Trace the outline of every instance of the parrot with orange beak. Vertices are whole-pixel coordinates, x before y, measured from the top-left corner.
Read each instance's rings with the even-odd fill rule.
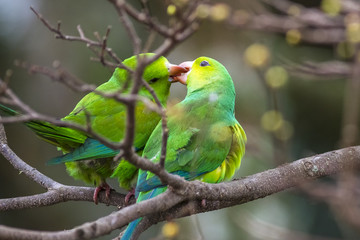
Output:
[[[106,196],[109,197],[111,187],[105,182],[117,168],[116,175],[122,188],[130,191],[132,179],[135,183],[138,169],[133,165],[122,159],[117,163],[112,159],[120,152],[107,147],[92,137],[88,133],[66,127],[60,127],[44,121],[30,121],[24,123],[42,139],[58,147],[65,154],[49,160],[48,165],[65,163],[67,171],[73,178],[81,180],[89,184],[94,184],[96,188],[93,197],[94,202],[98,203],[98,194],[102,189],[106,190]],[[124,69],[116,68],[111,78],[106,82],[97,87],[95,91],[88,94],[81,99],[70,114],[61,119],[63,121],[78,124],[82,126],[90,126],[91,130],[112,142],[118,143],[124,138],[126,130],[126,121],[127,115],[126,106],[112,98],[107,98],[95,92],[107,94],[121,92],[124,97],[129,93],[133,84],[131,73]],[[178,76],[187,71],[184,67],[172,64],[164,57],[160,57],[145,68],[142,77],[152,88],[163,106],[165,107],[171,83],[175,82],[174,77]],[[135,133],[133,145],[137,152],[141,153],[149,137],[161,118],[159,114],[147,108],[146,104],[139,100],[135,108]],[[156,54],[146,53],[138,56],[133,56],[123,61],[124,65],[134,71],[137,66],[138,58],[151,58]],[[138,91],[139,96],[146,98],[153,102],[156,102],[148,90],[144,86]],[[0,109],[9,115],[19,115],[19,113],[1,104]]]

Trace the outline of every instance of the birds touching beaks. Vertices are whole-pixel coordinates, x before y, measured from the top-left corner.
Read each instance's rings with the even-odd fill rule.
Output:
[[[233,82],[226,68],[216,60],[206,57],[201,57],[191,62],[185,62],[179,65],[190,71],[173,78],[175,80],[187,85],[187,95],[183,101],[167,109],[168,125],[169,130],[165,163],[165,169],[170,173],[178,175],[188,180],[198,180],[209,183],[216,183],[231,179],[240,166],[241,160],[245,152],[246,134],[234,116],[235,101],[235,90]],[[140,169],[136,187],[137,203],[154,197],[164,192],[167,188],[155,174]],[[162,128],[160,122],[154,130],[148,140],[143,151],[143,156],[155,163],[159,162],[162,143]],[[133,239],[133,234],[141,218],[129,224],[121,240]]]
[[[115,163],[112,158],[120,152],[104,145],[99,141],[95,139],[89,133],[65,127],[60,127],[44,121],[31,121],[24,123],[42,139],[58,147],[65,154],[52,159],[47,164],[54,164],[65,163],[67,171],[74,178],[96,186],[93,199],[97,204],[99,191],[105,188],[107,198],[111,189],[105,180],[115,174],[119,181],[119,185],[128,190],[132,189],[131,182],[136,178],[138,169],[133,165],[122,159],[119,164]],[[127,115],[126,106],[112,98],[107,98],[98,93],[121,93],[124,97],[129,93],[133,84],[131,73],[124,69],[116,68],[110,79],[96,88],[96,93],[92,92],[84,96],[70,113],[60,120],[67,122],[74,123],[85,127],[90,126],[92,131],[112,142],[118,143],[124,138],[126,129],[126,121]],[[165,57],[160,57],[146,67],[142,76],[145,81],[152,87],[161,104],[165,107],[171,83],[177,81],[173,79],[188,70],[183,67],[171,64]],[[150,135],[161,118],[159,114],[149,109],[143,101],[138,101],[135,108],[135,133],[133,145],[137,152],[141,153]],[[122,62],[128,69],[135,70],[139,59],[155,57],[151,52],[131,57]],[[139,90],[138,95],[148,99],[153,102],[155,101],[150,92],[144,86]],[[0,109],[8,115],[18,115],[17,112],[1,104]]]

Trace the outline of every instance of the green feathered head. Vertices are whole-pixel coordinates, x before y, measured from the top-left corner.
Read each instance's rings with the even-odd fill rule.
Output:
[[[173,78],[180,75],[183,73],[187,72],[187,69],[177,65],[171,64],[165,57],[161,56],[159,58],[147,66],[146,67],[143,74],[143,78],[154,90],[160,101],[164,104],[168,96],[171,83],[175,82]],[[124,65],[133,70],[135,70],[137,66],[138,58],[150,58],[156,55],[153,53],[144,53],[137,56],[133,56],[123,61]],[[118,69],[117,74],[119,74],[119,79],[126,79],[131,76],[128,72],[122,69]],[[147,95],[149,94],[144,86],[140,91],[139,94],[143,94]]]
[[[228,95],[235,96],[235,90],[233,82],[231,77],[226,68],[222,64],[215,60],[211,58],[207,57],[200,57],[195,60],[182,63],[179,65],[189,70],[189,71],[179,76],[175,77],[175,80],[187,85],[188,90],[188,94],[202,90],[205,90],[211,93],[214,89],[218,92],[222,92]]]

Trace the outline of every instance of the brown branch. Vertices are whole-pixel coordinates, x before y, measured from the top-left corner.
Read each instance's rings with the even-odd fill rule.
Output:
[[[139,22],[144,24],[155,30],[155,31],[164,36],[167,37],[171,36],[171,30],[166,26],[160,23],[156,20],[152,18],[148,15],[142,13],[138,11],[129,4],[128,4],[123,0],[109,0],[115,7],[118,12],[123,10],[119,10],[119,8],[124,10],[126,13]]]
[[[161,117],[162,131],[162,142],[160,159],[159,163],[162,168],[164,167],[165,159],[166,155],[167,143],[168,136],[167,119],[166,112],[155,92],[152,88],[147,82],[143,80],[142,83],[145,87],[150,93],[154,99],[158,109],[159,109]]]
[[[14,105],[20,108],[24,113],[18,116],[4,117],[0,119],[0,123],[25,122],[35,120],[48,122],[57,126],[63,127],[67,127],[81,131],[87,133],[91,136],[97,139],[104,144],[109,147],[115,149],[122,149],[122,143],[117,143],[111,142],[106,138],[94,132],[91,127],[87,126],[82,126],[78,124],[59,120],[52,117],[48,117],[33,110],[27,105],[18,98],[11,90],[7,88],[4,92],[7,98],[1,97],[0,101],[9,104]],[[94,91],[96,90],[92,91],[101,95],[111,97],[119,101],[122,99],[126,103],[129,101],[134,101],[134,99],[125,98],[121,98],[118,94],[107,94],[100,91]]]
[[[179,189],[172,189],[182,196],[187,196],[188,201],[181,204],[164,212],[159,212],[145,217],[136,234],[139,234],[150,226],[162,221],[225,208],[238,205],[264,197],[297,186],[314,179],[348,171],[360,170],[360,146],[356,146],[329,152],[298,160],[289,164],[285,164],[273,169],[252,175],[242,179],[226,183],[212,184],[208,184],[196,181],[192,182],[188,182],[188,187]],[[202,203],[202,199],[207,199],[205,208]],[[194,199],[197,199],[194,204]]]
[[[265,32],[286,33],[290,30],[297,29],[301,35],[301,41],[314,44],[331,45],[344,41],[346,39],[345,32],[344,15],[330,16],[324,12],[317,8],[306,8],[299,4],[285,0],[260,0],[275,9],[279,10],[282,14],[276,14],[269,11],[258,14],[254,14],[242,9],[242,13],[235,11],[229,17],[227,23],[239,29],[256,30]],[[289,13],[290,7],[297,9],[296,14]]]
[[[263,2],[287,15],[289,14],[290,7],[297,7],[300,13],[293,15],[293,18],[310,27],[325,28],[343,27],[343,20],[342,16],[335,16],[337,17],[331,16],[331,17],[324,12],[317,8],[307,8],[299,4],[286,0],[260,0]]]
[[[290,63],[289,61],[286,61],[284,67],[289,70],[291,74],[300,75],[309,75],[313,77],[315,76],[323,78],[326,80],[332,79],[345,78],[351,76],[352,72],[352,66],[348,63],[337,61],[331,61],[318,63],[312,62],[304,62],[301,64]]]
[[[0,199],[0,211],[38,207],[50,205],[71,200],[76,201],[93,201],[93,196],[94,188],[85,187],[69,186],[61,184],[48,177],[26,163],[15,154],[7,144],[6,134],[3,125],[0,123],[0,152],[9,162],[13,167],[21,173],[47,190],[46,193],[23,197],[4,199]],[[107,201],[104,193],[101,193],[99,200],[101,203],[105,203],[109,205],[119,206],[125,206],[125,197],[123,194],[113,193]]]
[[[9,198],[0,199],[0,212],[3,211],[15,210],[32,208],[36,208],[46,206],[54,205],[62,202],[73,201],[84,201],[93,202],[93,195],[95,188],[89,187],[69,186],[60,184],[53,188],[49,188],[48,192],[33,195],[29,196]],[[125,195],[116,192],[112,192],[107,200],[104,192],[100,192],[98,200],[101,203],[108,205],[115,206],[119,208],[123,207],[129,204],[133,204],[135,201],[133,198],[129,203],[125,203]]]
[[[100,236],[109,233],[113,230],[123,226],[136,218],[148,215],[144,225],[143,230],[151,225],[163,220],[181,217],[204,212],[211,211],[241,204],[271,195],[272,194],[291,188],[308,181],[342,172],[360,170],[360,146],[356,146],[329,152],[298,160],[292,163],[283,165],[276,168],[252,175],[242,179],[230,182],[217,184],[208,184],[197,181],[189,182],[185,181],[185,185],[178,188],[172,188],[164,193],[154,198],[122,209],[117,212],[92,222],[87,223],[67,231],[53,232],[26,231],[12,228],[2,227],[0,233],[0,238],[5,236],[11,239],[26,239],[27,236],[40,236],[44,239],[49,239],[56,236],[56,239],[74,239],[78,238],[80,232],[83,239],[88,239]],[[201,204],[202,199],[206,199],[207,203],[205,207]]]

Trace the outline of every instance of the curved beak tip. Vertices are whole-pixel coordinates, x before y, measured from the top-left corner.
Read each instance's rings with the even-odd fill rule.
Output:
[[[188,74],[192,67],[193,62],[191,61],[186,61],[188,62],[184,62],[178,65],[173,65],[172,63],[169,67],[169,73],[171,81],[171,83],[178,82],[182,83],[182,84],[186,85],[187,77]]]
[[[190,70],[186,68],[178,65],[173,65],[172,63],[169,67],[169,76],[171,77],[175,77],[181,75],[183,73],[185,73]]]

